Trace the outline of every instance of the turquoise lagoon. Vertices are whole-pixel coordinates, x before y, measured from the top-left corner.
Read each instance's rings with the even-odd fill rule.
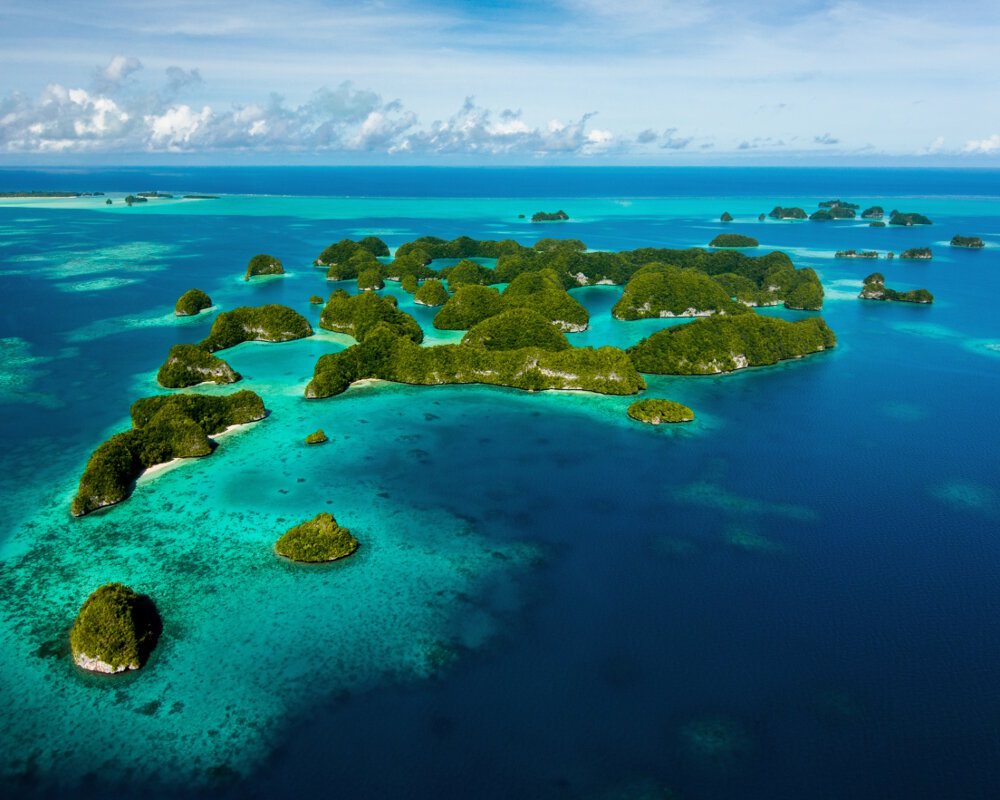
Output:
[[[1000,290],[1000,185],[994,172],[769,170],[166,170],[0,174],[0,188],[104,190],[115,200],[0,201],[0,396],[4,459],[0,521],[0,784],[5,796],[98,795],[140,789],[150,795],[277,797],[335,791],[349,797],[666,797],[703,798],[993,796],[1000,781],[1000,622],[996,614],[1000,558],[1000,331],[994,298]],[[280,301],[317,320],[308,297],[335,289],[310,262],[330,241],[377,234],[393,247],[418,236],[536,239],[572,235],[596,249],[703,246],[722,229],[745,233],[819,271],[828,295],[821,313],[840,338],[835,351],[775,367],[710,378],[649,378],[649,394],[685,402],[698,417],[689,427],[652,429],[626,419],[627,398],[467,387],[358,386],[336,398],[308,403],[301,395],[317,358],[352,342],[327,332],[287,345],[246,344],[222,353],[271,411],[264,421],[221,436],[215,454],[142,477],[126,503],[77,521],[67,511],[86,458],[101,440],[127,426],[130,402],[158,390],[154,374],[172,344],[202,339],[218,310]],[[114,680],[82,675],[69,660],[67,634],[77,608],[96,586],[117,579],[155,597],[166,624],[160,646],[143,671]],[[272,544],[285,528],[328,510],[362,542],[354,558],[326,567],[300,568],[274,557]],[[806,207],[834,197],[931,215],[931,228],[873,229],[862,223],[759,223],[756,216],[779,204]],[[667,321],[616,322],[609,316],[618,286],[573,290],[592,313],[591,330],[569,337],[576,345],[631,344]],[[937,299],[932,307],[860,302],[861,278],[877,267],[895,289],[928,287]],[[836,261],[836,249],[901,250],[929,244],[931,263]],[[280,256],[289,275],[244,283],[245,261],[260,250]],[[210,293],[215,309],[192,319],[176,320],[172,303],[192,285]],[[123,194],[151,189],[222,194],[219,200],[160,200],[126,209]],[[431,328],[432,314],[391,283],[386,288],[424,327],[429,343],[460,338]],[[535,226],[517,215],[565,207],[570,223]],[[982,253],[947,248],[954,233],[983,236]],[[321,426],[332,441],[308,448],[302,438]]]

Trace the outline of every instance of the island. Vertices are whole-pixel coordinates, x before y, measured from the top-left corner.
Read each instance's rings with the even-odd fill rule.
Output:
[[[633,403],[627,408],[627,413],[630,418],[649,424],[656,425],[663,423],[679,423],[693,421],[694,413],[689,407],[676,402],[664,399],[647,398]]]
[[[830,349],[836,345],[836,337],[821,317],[815,317],[789,322],[782,319],[752,314],[708,317],[660,331],[627,350],[638,371],[649,374],[708,375],[729,372],[749,367],[770,365],[786,359],[796,358]]]
[[[345,263],[360,252],[365,252],[374,257],[386,257],[390,255],[390,250],[383,240],[377,237],[369,236],[357,241],[349,239],[344,239],[330,245],[320,254],[314,262],[315,266],[326,267],[340,263]]]
[[[858,298],[868,300],[891,301],[925,304],[933,303],[934,297],[927,289],[919,289],[899,292],[885,286],[885,277],[880,273],[876,272],[869,275],[864,279],[863,289]]]
[[[877,251],[859,251],[851,249],[851,250],[836,251],[835,258],[842,259],[876,259],[880,256]]]
[[[540,211],[536,212],[532,215],[531,222],[562,221],[570,220],[568,214],[561,209],[556,212],[546,212]]]
[[[713,238],[709,245],[710,247],[723,248],[742,248],[755,247],[759,246],[759,241],[752,237],[739,234],[725,233],[720,234]]]
[[[558,274],[552,269],[547,268],[536,272],[526,272],[515,277],[501,293],[500,300],[502,308],[529,308],[537,312],[566,332],[579,332],[587,329],[589,322],[589,312],[567,292]]]
[[[783,207],[777,206],[768,214],[772,218],[786,220],[805,220],[808,216],[803,208],[795,207]]]
[[[766,221],[766,216],[764,213],[760,213],[757,220],[761,222]]]
[[[244,278],[247,282],[251,277],[257,276],[274,275],[284,274],[283,266],[280,260],[267,254],[258,254],[251,258],[248,264]]]
[[[198,288],[193,288],[182,294],[175,304],[175,316],[192,316],[196,315],[201,311],[211,307],[212,302],[208,294]]]
[[[228,384],[241,380],[241,375],[226,362],[198,345],[190,344],[179,344],[172,347],[166,360],[157,373],[157,382],[165,388],[185,388],[205,383]]]
[[[442,281],[435,279],[430,279],[421,284],[414,294],[414,303],[431,307],[436,307],[441,306],[448,302],[450,296]]]
[[[461,287],[449,297],[435,316],[432,323],[435,328],[442,330],[467,330],[477,323],[497,314],[504,308],[498,289],[472,284],[468,284]]]
[[[380,267],[369,267],[359,271],[357,278],[357,286],[360,291],[370,291],[383,289],[385,285]]]
[[[137,192],[136,197],[147,199],[151,198],[156,199],[173,199],[173,194],[162,193],[155,191],[146,191],[144,192]]]
[[[886,223],[880,220],[876,220],[869,223],[869,227],[883,228],[886,227]]]
[[[720,282],[697,270],[683,269],[667,265],[651,264],[641,268],[625,286],[622,296],[612,308],[612,317],[621,320],[708,316],[715,314],[749,313],[747,306],[732,299],[730,293]]]
[[[933,256],[931,248],[927,247],[922,247],[918,248],[911,248],[902,252],[899,257],[902,259],[921,260],[931,260]]]
[[[860,206],[857,204],[843,201],[839,199],[831,200],[819,202],[818,207],[828,209],[840,208],[850,210],[857,210]]]
[[[894,210],[890,213],[889,225],[903,226],[924,225],[932,225],[932,220],[921,214],[913,212],[907,212],[905,213]]]
[[[95,196],[104,196],[103,192],[49,191],[29,190],[27,191],[0,191],[0,198],[5,199],[61,199]]]
[[[415,273],[408,272],[401,275],[400,278],[401,289],[406,293],[415,295],[419,287],[419,281]]]
[[[982,239],[976,236],[969,236],[955,235],[950,242],[950,246],[969,249],[983,249],[985,245]]]
[[[482,321],[472,326],[462,339],[463,344],[477,345],[489,350],[516,350],[524,348],[537,348],[549,351],[567,350],[571,346],[564,332],[553,322],[530,308],[512,308]]]
[[[90,595],[81,607],[70,632],[70,646],[74,663],[83,670],[108,674],[116,674],[139,669],[145,664],[155,647],[162,632],[162,624],[155,605],[151,599],[120,583],[109,583],[101,586]]]
[[[843,219],[853,219],[856,215],[854,208],[838,205],[829,207],[821,208],[809,216],[809,219],[813,221],[825,221]]]
[[[183,195],[183,199],[196,200],[213,200],[220,199],[219,196],[214,195],[202,194],[186,194],[188,195]]]
[[[397,308],[397,300],[391,296],[380,296],[372,292],[365,292],[353,296],[342,290],[337,290],[332,293],[321,314],[319,324],[321,328],[353,336],[359,342],[363,341],[373,329],[380,325],[387,326],[397,334],[405,337],[418,345],[423,339],[423,330],[413,317]]]
[[[864,210],[861,214],[861,219],[876,220],[881,220],[884,215],[884,211],[883,207],[875,205],[877,206],[872,206]]]
[[[721,215],[720,220],[722,222],[729,222],[733,220],[732,215],[727,211]]]
[[[264,418],[265,411],[262,399],[253,392],[245,390],[228,395],[212,396],[193,394],[158,395],[137,400],[131,407],[132,429],[114,435],[98,447],[90,457],[71,505],[71,514],[80,516],[124,500],[131,494],[136,479],[145,469],[178,458],[193,458],[211,455],[214,446],[208,437],[221,433],[231,426],[255,422]]]
[[[359,543],[348,530],[340,526],[331,514],[323,512],[311,520],[291,528],[279,538],[274,547],[277,554],[293,561],[307,563],[318,563],[331,562],[350,556],[358,549]]]
[[[453,291],[463,285],[473,284],[478,285],[485,285],[496,282],[494,270],[467,259],[463,259],[456,265],[442,269],[439,273],[440,277],[447,280],[449,288]]]
[[[322,429],[318,429],[318,430],[310,434],[305,437],[305,444],[310,445],[319,444],[327,442],[328,438]]]
[[[210,353],[231,347],[246,341],[269,342],[286,342],[311,336],[313,332],[311,325],[304,317],[286,306],[274,304],[257,307],[239,307],[231,311],[222,313],[217,316],[207,338],[199,345]]]
[[[123,199],[127,206],[131,207],[133,204],[144,203],[148,202],[147,198],[130,194]]]
[[[310,304],[315,305],[323,305],[325,301],[323,300],[321,296],[317,295],[311,295],[309,299]]]

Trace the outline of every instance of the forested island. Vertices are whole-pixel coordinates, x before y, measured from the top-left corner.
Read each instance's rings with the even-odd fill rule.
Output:
[[[797,207],[783,207],[777,206],[767,215],[773,218],[783,220],[806,220],[808,216],[804,209]]]
[[[664,399],[647,398],[633,403],[627,408],[627,413],[630,418],[649,424],[656,425],[663,423],[678,423],[694,421],[694,413],[689,407],[676,402]]]
[[[732,299],[729,292],[720,283],[699,270],[678,268],[662,264],[653,263],[641,268],[625,286],[622,296],[612,308],[612,314],[616,319],[631,320],[650,318],[695,317],[716,314],[750,313],[748,307]]]
[[[264,253],[256,255],[250,259],[243,279],[249,281],[251,277],[259,276],[284,274],[282,262],[277,258]]]
[[[120,583],[109,583],[100,587],[89,596],[80,609],[70,632],[70,647],[75,664],[84,670],[108,674],[115,674],[139,669],[145,664],[157,643],[162,631],[162,623],[155,605],[151,599]]]
[[[835,205],[827,207],[821,208],[811,214],[808,218],[813,221],[824,221],[846,219],[852,219],[856,217],[855,207],[851,207],[840,205]]]
[[[104,196],[104,192],[85,192],[63,191],[42,191],[31,190],[27,191],[4,191],[0,192],[0,198],[4,199],[61,198],[95,197]]]
[[[933,295],[926,289],[919,289],[899,292],[885,286],[885,277],[880,273],[876,272],[869,275],[864,279],[864,285],[862,291],[859,295],[859,299],[904,302],[923,304],[933,303],[934,299]]]
[[[332,562],[352,555],[358,548],[359,542],[347,529],[340,526],[331,514],[323,512],[311,520],[291,528],[279,538],[275,545],[276,554],[297,562],[310,563]]]
[[[922,247],[920,248],[911,248],[904,251],[900,254],[900,259],[923,260],[928,260],[932,259],[933,255],[931,248],[927,247]]]
[[[227,362],[195,344],[179,344],[172,347],[166,360],[157,372],[157,382],[165,388],[184,388],[204,383],[229,384],[241,380],[241,376]]]
[[[880,256],[877,251],[859,251],[852,249],[848,250],[836,251],[835,258],[842,259],[876,259]]]
[[[884,209],[880,206],[871,206],[863,211],[861,214],[861,219],[874,220],[881,220],[884,215]]]
[[[913,212],[900,212],[894,209],[890,214],[889,225],[902,226],[925,225],[932,225],[932,220],[921,214]]]
[[[289,307],[276,304],[271,304],[258,307],[239,307],[231,311],[222,313],[217,316],[207,338],[200,343],[201,347],[209,352],[214,352],[231,347],[246,341],[271,342],[284,342],[303,338],[313,334],[312,327],[306,319]]]
[[[732,215],[727,211],[721,215],[720,220],[722,222],[729,222],[733,220]]]
[[[725,248],[740,248],[755,247],[759,246],[759,241],[753,237],[737,234],[724,233],[720,234],[713,238],[709,245],[710,247]]]
[[[566,221],[570,219],[566,212],[561,209],[555,212],[545,212],[541,211],[535,212],[532,216],[531,221],[534,222],[561,221]]]
[[[969,236],[955,235],[950,242],[950,246],[969,249],[983,249],[985,245],[982,239],[976,236]]]
[[[212,302],[208,294],[198,288],[193,288],[182,294],[175,304],[175,316],[191,316],[196,315],[201,311],[211,307]]]

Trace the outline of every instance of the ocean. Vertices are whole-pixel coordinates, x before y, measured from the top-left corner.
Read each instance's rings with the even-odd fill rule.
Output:
[[[272,168],[0,170],[0,190],[101,191],[113,198],[0,200],[0,430],[4,451],[0,493],[0,790],[6,798],[141,792],[150,797],[287,797],[322,793],[354,798],[774,798],[995,797],[1000,789],[1000,316],[1000,172],[988,170]],[[779,365],[712,377],[649,377],[647,396],[671,398],[694,409],[694,423],[653,428],[627,419],[628,398],[470,386],[414,387],[374,382],[319,402],[302,397],[318,356],[350,346],[351,338],[320,330],[309,297],[339,288],[311,263],[330,242],[375,234],[392,248],[423,235],[535,241],[543,236],[578,237],[592,249],[704,246],[720,231],[743,233],[817,271],[827,292],[822,312],[758,311],[792,320],[820,313],[839,338],[835,350]],[[234,387],[197,387],[208,394],[253,389],[271,412],[264,421],[222,437],[213,455],[140,478],[130,500],[78,520],[68,509],[89,454],[108,436],[129,426],[129,404],[159,390],[154,376],[172,344],[203,339],[218,309],[285,303],[309,318],[318,334],[286,344],[245,343],[221,354],[245,379]],[[83,674],[71,664],[67,635],[79,606],[98,585],[120,580],[153,597],[165,622],[160,644],[143,670],[113,679]],[[277,559],[272,544],[287,528],[328,510],[362,542],[357,554],[342,563],[307,569]],[[774,205],[806,207],[837,198],[931,216],[932,227],[870,228],[866,222],[758,222]],[[596,285],[571,291],[591,312],[591,330],[569,337],[577,345],[631,345],[668,322],[619,322],[609,313],[622,288]],[[858,301],[863,277],[878,268],[894,289],[929,288],[933,306]],[[894,251],[931,246],[931,262],[837,260],[836,249]],[[423,325],[429,345],[461,338],[432,328],[432,314],[391,282],[384,289]],[[209,292],[215,310],[183,320],[172,314],[177,296],[195,286]],[[281,257],[286,276],[244,282],[245,263],[258,251]],[[149,189],[177,195],[126,209],[122,196]],[[562,208],[570,222],[532,225],[531,213]],[[954,234],[982,236],[982,252],[948,247]],[[319,427],[332,441],[309,448],[301,440]]]

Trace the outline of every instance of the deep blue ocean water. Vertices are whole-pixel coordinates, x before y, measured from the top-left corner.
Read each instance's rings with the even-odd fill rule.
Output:
[[[1000,789],[1000,335],[1000,174],[992,170],[579,170],[206,169],[0,171],[0,189],[105,190],[116,200],[0,201],[0,434],[4,443],[0,517],[0,784],[6,796],[98,796],[124,790],[176,796],[539,797],[793,798],[995,797]],[[683,428],[649,429],[625,418],[628,399],[470,387],[363,386],[323,402],[301,398],[317,356],[351,344],[330,333],[284,345],[245,344],[223,354],[273,413],[264,422],[223,438],[214,455],[141,481],[132,499],[101,514],[73,521],[67,508],[90,451],[126,423],[133,399],[156,391],[155,372],[172,343],[202,339],[214,315],[175,321],[172,303],[192,285],[208,291],[218,309],[280,301],[317,321],[307,297],[332,289],[311,261],[332,240],[375,234],[393,247],[419,236],[535,239],[552,235],[577,237],[596,249],[703,246],[720,230],[748,233],[819,272],[828,295],[821,314],[839,337],[836,350],[774,367],[709,378],[649,378],[649,392],[691,405],[697,421]],[[77,673],[66,652],[66,631],[90,590],[121,579],[158,600],[165,634],[150,664],[136,675],[104,681]],[[328,509],[363,542],[357,557],[329,569],[303,570],[277,563],[270,549],[280,532]],[[808,208],[832,197],[930,215],[933,227],[872,229],[864,223],[759,223],[756,216],[779,204]],[[901,250],[932,245],[932,262],[877,261],[890,287],[931,289],[934,306],[861,302],[856,296],[872,262],[834,260],[836,249]],[[611,320],[620,287],[590,287],[573,292],[591,311],[591,330],[570,337],[576,344],[631,344],[665,323]],[[261,250],[280,256],[289,275],[247,283],[241,279],[248,257]],[[159,201],[127,210],[121,195],[146,190],[222,194],[218,201]],[[569,224],[534,226],[517,215],[560,208],[571,214]],[[431,316],[391,283],[387,287],[438,342]],[[981,253],[948,248],[956,232],[985,239]],[[307,450],[300,439],[321,426],[331,444]]]

